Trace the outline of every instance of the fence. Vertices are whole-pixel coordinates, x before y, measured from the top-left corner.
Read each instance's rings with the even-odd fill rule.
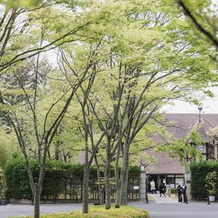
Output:
[[[42,201],[46,202],[50,202],[54,203],[59,202],[82,202],[82,195],[83,189],[82,184],[82,180],[74,180],[65,178],[64,185],[65,186],[63,191],[61,194],[51,193],[48,195],[43,195],[42,197]],[[139,184],[140,180],[139,178],[129,179],[128,190],[128,200],[131,201],[135,201],[140,199],[139,188]],[[97,182],[97,180],[90,180],[89,183],[89,198],[90,202],[96,202],[100,200],[99,186]],[[116,193],[116,189],[115,185],[111,185],[111,200],[114,201],[115,199]]]

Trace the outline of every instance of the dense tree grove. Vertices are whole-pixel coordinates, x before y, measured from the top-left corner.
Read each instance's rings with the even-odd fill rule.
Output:
[[[136,0],[74,1],[61,0],[57,1],[31,1],[0,1],[1,20],[0,41],[0,73],[1,79],[0,102],[0,113],[3,127],[8,134],[16,134],[18,144],[25,159],[30,185],[34,199],[34,218],[38,218],[40,214],[40,199],[47,161],[54,159],[72,163],[81,161],[84,165],[83,194],[83,212],[88,214],[88,182],[91,165],[96,164],[100,184],[102,180],[100,173],[104,172],[104,183],[106,195],[105,202],[105,207],[110,210],[111,204],[110,194],[111,186],[111,167],[115,171],[116,195],[116,207],[127,204],[127,186],[129,165],[139,151],[156,145],[150,138],[156,133],[164,134],[164,129],[156,124],[161,120],[161,108],[174,99],[179,99],[198,104],[206,96],[213,96],[208,87],[217,82],[217,69],[214,60],[216,52],[211,42],[207,42],[200,32],[195,30],[182,13],[175,2],[168,0],[153,1],[147,0]],[[40,165],[36,180],[30,166],[30,159],[37,159]],[[198,5],[191,5],[192,9],[199,6],[202,10],[209,5],[200,0]],[[177,1],[180,6],[182,1]],[[186,6],[190,1],[185,1]],[[122,171],[118,170],[121,165]]]

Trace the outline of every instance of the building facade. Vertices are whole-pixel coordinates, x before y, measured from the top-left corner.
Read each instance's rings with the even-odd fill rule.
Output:
[[[210,161],[217,160],[218,156],[217,142],[211,140],[208,136],[208,132],[212,129],[218,126],[218,114],[172,114],[169,113],[165,115],[164,124],[167,128],[168,132],[172,135],[172,139],[186,138],[193,130],[197,132],[201,137],[203,139],[204,143],[196,145],[190,141],[188,142],[202,153],[202,159]],[[145,169],[147,177],[147,191],[151,190],[150,189],[149,184],[152,179],[156,182],[156,189],[158,190],[160,183],[164,182],[168,187],[175,188],[180,184],[190,185],[190,176],[186,174],[186,170],[179,160],[179,158],[171,158],[167,152],[157,152],[153,149],[149,149],[151,150],[146,151],[156,159],[155,163],[150,163]],[[196,161],[191,158],[187,156],[187,162]]]

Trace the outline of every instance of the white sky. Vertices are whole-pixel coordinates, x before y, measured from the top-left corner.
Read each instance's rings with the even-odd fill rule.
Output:
[[[169,113],[199,113],[198,107],[199,106],[188,103],[179,101],[175,101],[175,105],[173,106],[168,106],[164,107],[164,112]],[[211,89],[213,92],[215,96],[209,100],[206,100],[202,102],[202,108],[203,108],[201,113],[207,113],[205,114],[212,113],[217,113],[218,115],[218,88]]]

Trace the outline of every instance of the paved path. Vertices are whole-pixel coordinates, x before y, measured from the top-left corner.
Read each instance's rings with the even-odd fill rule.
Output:
[[[142,201],[136,202],[130,202],[129,205],[139,208],[141,208],[149,211],[150,217],[151,218],[208,218],[218,218],[218,203],[216,202],[211,202],[209,206],[207,201],[191,201],[187,203],[189,204],[178,202],[177,200],[177,196],[173,195],[172,194],[172,198],[166,197],[160,197],[159,194],[148,194],[149,202],[150,203],[146,203]]]
[[[150,202],[154,201],[156,203],[178,203],[176,198],[174,197],[175,198],[171,198],[167,196],[161,196],[161,198],[159,194],[148,194],[148,198],[150,201]]]
[[[139,201],[141,202],[130,202],[129,205],[149,211],[150,217],[151,218],[218,218],[218,204],[216,203],[212,203],[209,205],[205,202],[191,202],[188,204],[176,202],[172,203],[157,203],[153,202],[146,204],[145,202]]]

